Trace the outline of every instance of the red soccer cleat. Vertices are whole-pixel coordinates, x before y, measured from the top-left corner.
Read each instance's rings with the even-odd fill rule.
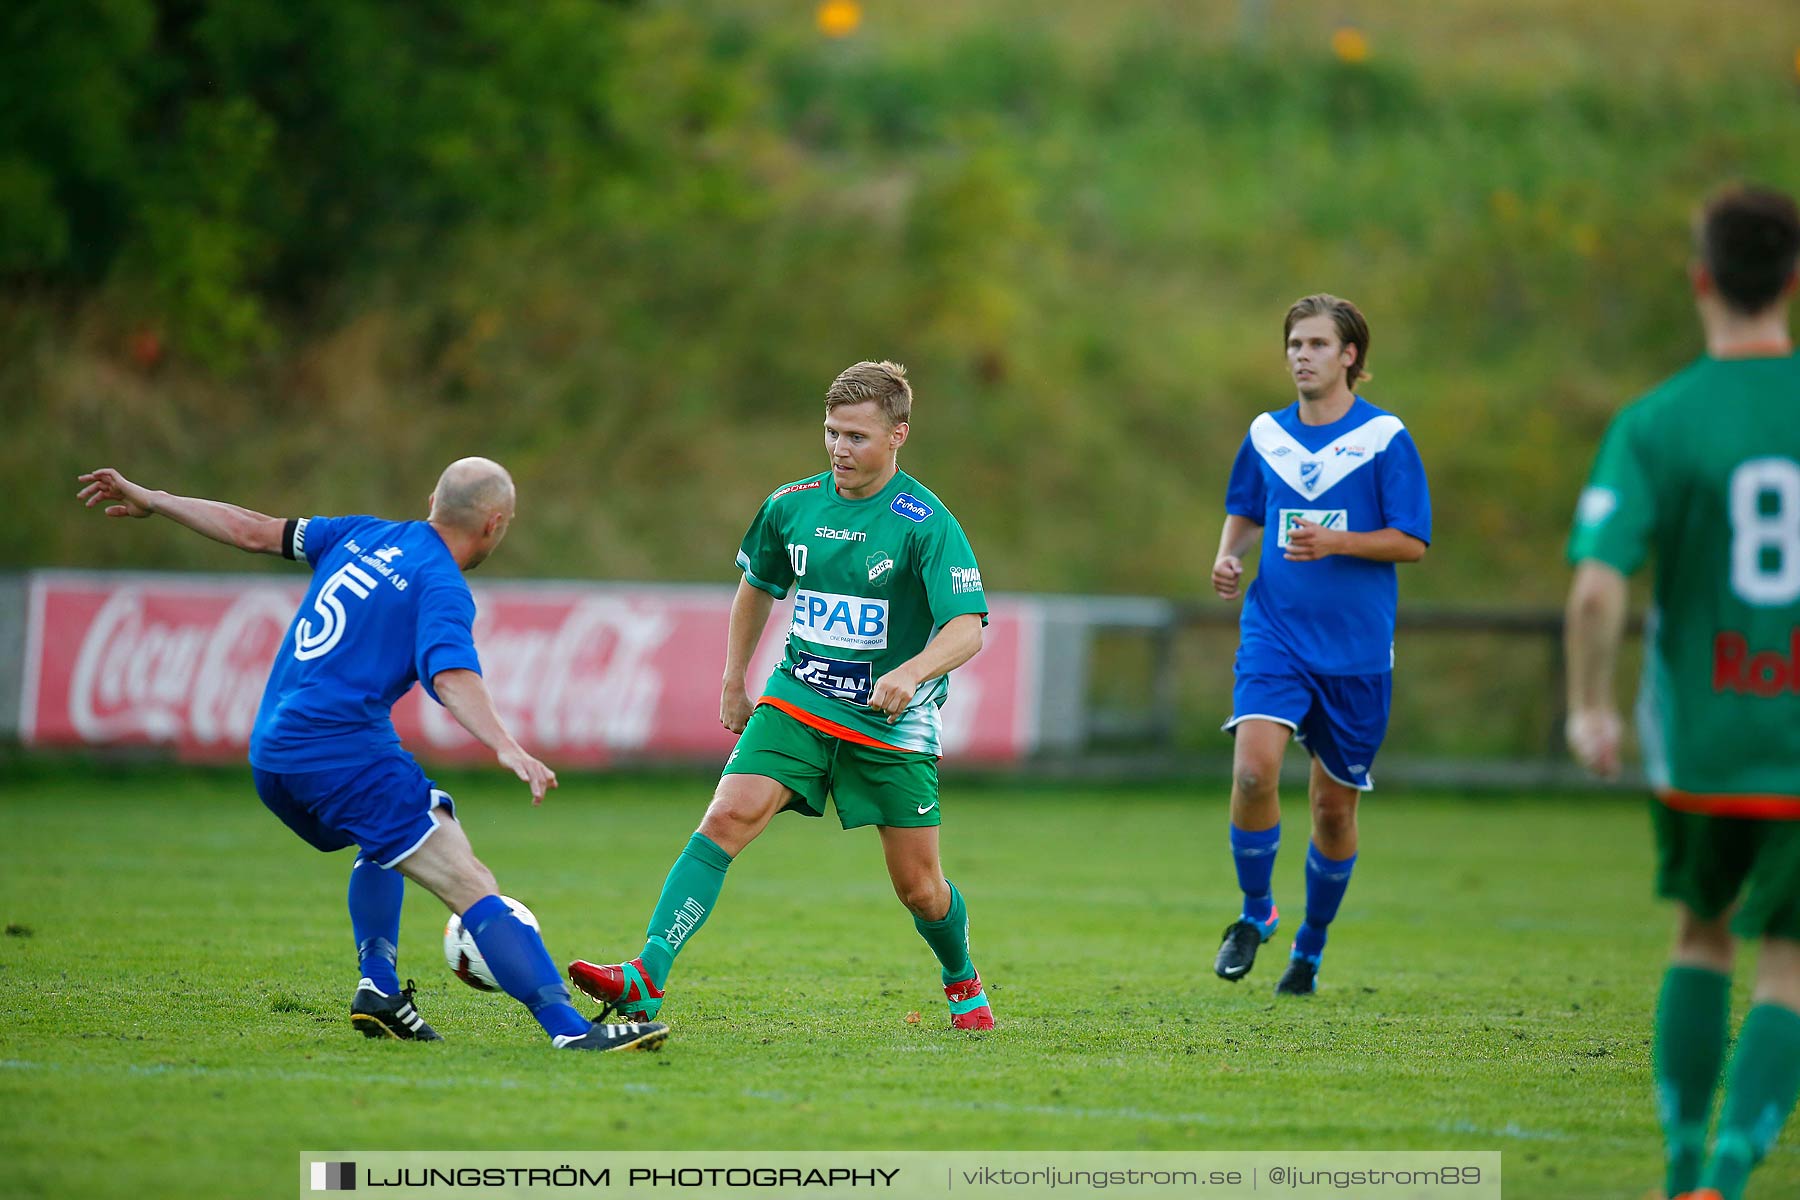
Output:
[[[993,1012],[984,993],[981,979],[977,974],[967,980],[949,984],[944,989],[949,1002],[953,1029],[988,1030],[995,1027]]]
[[[598,1020],[603,1020],[616,1013],[631,1022],[651,1021],[660,1010],[664,994],[650,979],[640,958],[622,964],[598,965],[582,960],[573,961],[568,968],[569,979],[580,991],[604,1006]]]

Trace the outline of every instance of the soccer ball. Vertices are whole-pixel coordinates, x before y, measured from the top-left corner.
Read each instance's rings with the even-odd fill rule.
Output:
[[[446,924],[444,934],[444,953],[447,964],[454,975],[468,985],[478,990],[492,992],[501,990],[475,943],[459,916],[452,913]],[[541,928],[534,914],[523,904],[507,895],[499,897],[518,919],[535,931]]]

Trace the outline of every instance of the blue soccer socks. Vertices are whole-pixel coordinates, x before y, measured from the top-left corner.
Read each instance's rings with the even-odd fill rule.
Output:
[[[1306,898],[1305,919],[1297,932],[1292,952],[1294,956],[1307,958],[1316,964],[1326,944],[1328,926],[1336,916],[1356,862],[1356,854],[1341,860],[1327,858],[1314,843],[1309,845],[1306,867]]]
[[[379,991],[389,997],[398,994],[401,988],[396,968],[398,940],[404,891],[404,877],[397,871],[383,868],[370,859],[358,857],[353,864],[348,889],[348,903],[361,974]]]
[[[527,1007],[551,1037],[579,1037],[592,1026],[571,1004],[568,989],[536,930],[519,920],[498,895],[488,895],[469,907],[461,916],[464,924],[501,989]]]
[[[688,938],[697,931],[715,906],[732,858],[710,838],[696,831],[669,872],[648,928],[646,944],[639,958],[656,988],[665,988],[675,957]]]
[[[1265,937],[1272,932],[1276,922],[1271,880],[1280,841],[1280,822],[1266,830],[1248,831],[1231,824],[1229,835],[1239,886],[1244,895],[1242,918],[1254,922]]]

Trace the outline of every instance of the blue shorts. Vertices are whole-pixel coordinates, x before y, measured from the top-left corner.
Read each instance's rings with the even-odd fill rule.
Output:
[[[346,768],[308,772],[281,773],[252,769],[256,788],[262,802],[294,832],[318,850],[330,852],[354,845],[360,846],[364,857],[387,869],[395,866],[418,848],[439,825],[433,809],[440,805],[454,813],[453,799],[428,779],[411,755],[398,753]]]
[[[1391,700],[1391,671],[1372,675],[1316,675],[1296,665],[1281,673],[1239,673],[1234,684],[1233,715],[1222,728],[1229,732],[1244,720],[1265,719],[1287,726],[1333,780],[1366,792],[1374,787],[1370,773],[1386,732]]]

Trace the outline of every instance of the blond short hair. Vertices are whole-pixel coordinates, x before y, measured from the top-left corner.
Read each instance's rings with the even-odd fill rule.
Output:
[[[842,372],[834,381],[828,390],[825,400],[827,415],[840,406],[876,401],[891,427],[909,421],[912,402],[912,393],[903,364],[885,361],[861,361]]]

